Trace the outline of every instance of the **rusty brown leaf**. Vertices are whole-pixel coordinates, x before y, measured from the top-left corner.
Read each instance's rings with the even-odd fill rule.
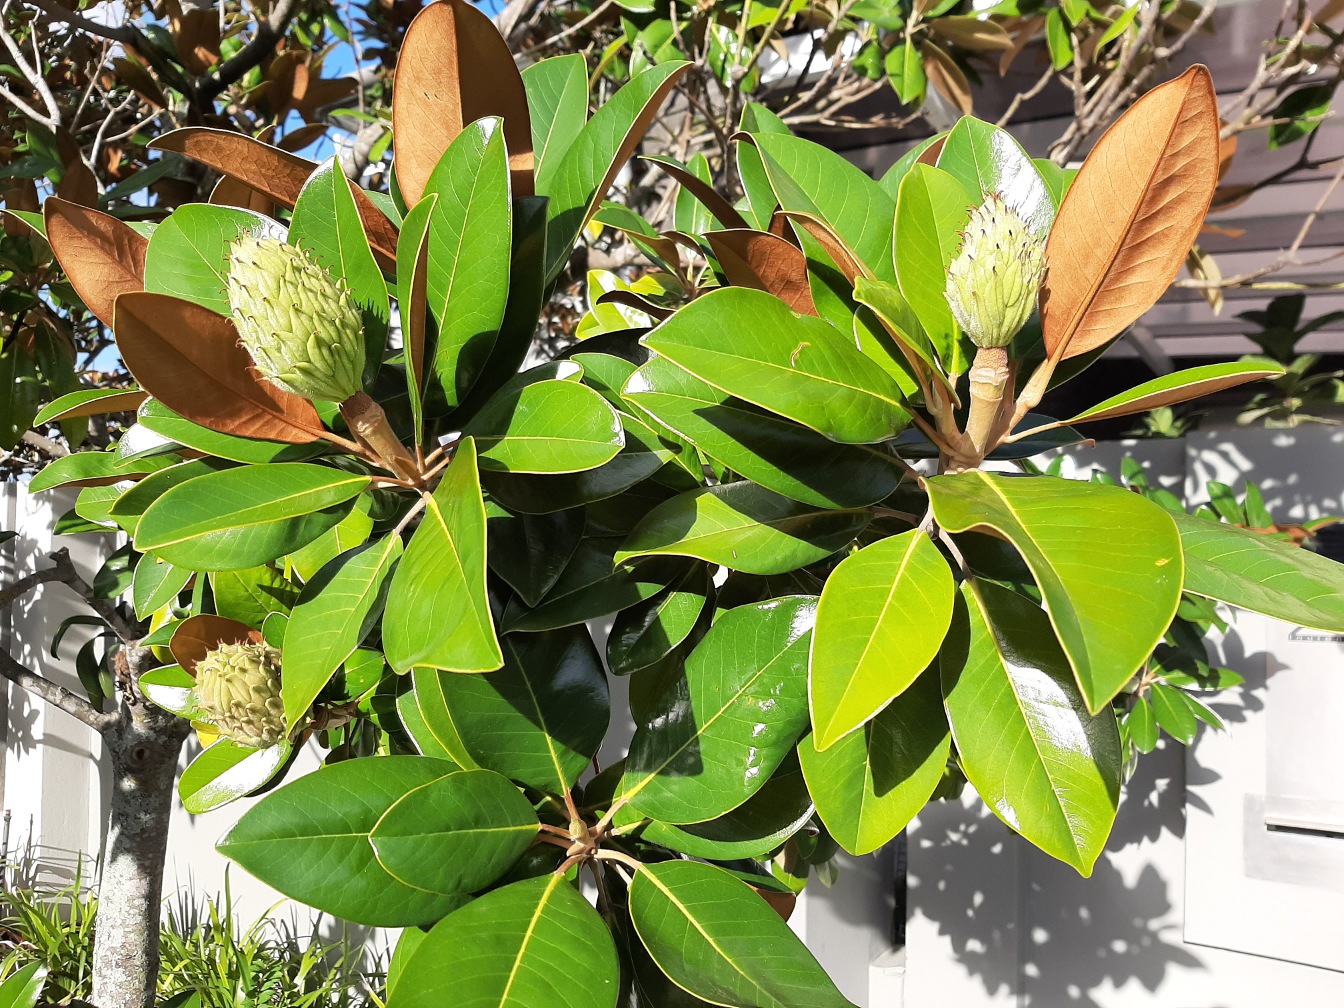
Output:
[[[825,221],[814,215],[799,211],[780,211],[783,215],[809,233],[821,246],[848,281],[853,284],[859,276],[872,277],[872,273],[868,270],[849,246]]]
[[[201,614],[187,618],[177,625],[169,642],[169,650],[185,672],[194,677],[196,665],[208,652],[222,644],[260,643],[263,639],[261,632],[235,620],[211,614]]]
[[[960,66],[940,47],[927,41],[921,48],[926,75],[929,83],[934,88],[964,115],[971,115],[973,111],[973,99],[970,84]]]
[[[305,182],[318,165],[306,159],[238,133],[202,127],[185,127],[163,135],[148,145],[154,149],[177,152],[192,158],[265,194],[283,206],[292,208]],[[389,270],[395,269],[396,228],[360,188],[352,187],[357,208],[373,251],[381,266]]]
[[[194,303],[159,293],[140,292],[124,294],[116,300],[114,333],[123,361],[142,388],[175,412],[197,424],[222,433],[288,443],[309,443],[322,437],[324,428],[312,403],[259,378],[231,320]]]
[[[488,15],[463,0],[430,3],[415,18],[407,30],[397,64],[393,101],[393,116],[397,183],[409,207],[422,197],[427,180],[447,147],[469,124],[485,116],[502,116],[514,198],[533,195],[533,152],[529,112],[523,83],[508,47]]]
[[[1218,119],[1216,98],[1207,69],[1199,65],[1148,93],[1107,130],[1084,163],[1057,215],[1046,247],[1047,271],[1041,294],[1041,315],[1045,344],[1052,361],[1084,354],[1107,343],[1152,306],[1176,277],[1208,211],[1218,174]]]
[[[268,216],[275,216],[276,204],[270,197],[258,192],[250,186],[228,175],[220,178],[208,198],[209,204],[236,207],[249,210]]]
[[[689,171],[666,158],[658,157],[649,157],[644,160],[649,160],[670,176],[702,203],[705,207],[725,228],[750,230],[750,224],[729,202],[710,185]]]
[[[806,259],[801,250],[786,240],[770,233],[747,229],[714,230],[705,236],[730,284],[766,291],[781,299],[796,313],[818,316],[809,285]]]
[[[43,209],[48,241],[74,289],[92,313],[106,325],[112,325],[114,301],[123,292],[143,291],[145,263],[148,240],[119,219],[95,210],[53,197],[46,200]]]

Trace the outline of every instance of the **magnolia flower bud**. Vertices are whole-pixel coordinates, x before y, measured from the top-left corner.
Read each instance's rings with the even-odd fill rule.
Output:
[[[269,644],[259,643],[223,643],[208,652],[195,666],[196,690],[199,707],[204,717],[216,727],[220,735],[247,747],[264,748],[276,745],[287,736],[280,682],[281,652]]]
[[[1005,347],[1026,322],[1034,306],[1044,270],[1044,241],[1032,234],[1022,219],[995,194],[990,194],[984,203],[972,212],[965,231],[960,252],[949,266],[945,295],[953,314],[970,339],[980,348]]]
[[[261,375],[283,389],[306,398],[340,403],[360,392],[365,356],[361,316],[343,282],[337,281],[304,250],[276,238],[244,234],[233,247],[229,260],[228,290],[230,306],[242,341]]]

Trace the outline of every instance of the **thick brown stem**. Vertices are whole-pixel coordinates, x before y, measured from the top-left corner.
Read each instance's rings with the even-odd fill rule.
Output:
[[[970,391],[970,408],[965,433],[973,451],[982,458],[993,447],[990,443],[1010,375],[1006,347],[979,348],[968,374]]]
[[[360,392],[340,404],[341,412],[353,434],[372,449],[390,470],[400,478],[416,483],[420,483],[420,473],[415,460],[394,433],[382,408],[364,392]]]

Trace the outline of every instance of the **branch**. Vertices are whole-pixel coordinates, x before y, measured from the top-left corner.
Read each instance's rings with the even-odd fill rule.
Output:
[[[99,615],[126,645],[135,645],[142,635],[140,627],[123,616],[114,601],[97,597],[91,585],[78,573],[70,559],[68,550],[63,548],[49,555],[58,579],[65,583]]]
[[[258,23],[254,35],[237,53],[222,64],[216,74],[203,82],[198,89],[198,96],[203,103],[211,102],[228,87],[239,80],[249,71],[259,65],[283,35],[292,17],[297,14],[295,0],[278,0],[267,19]]]
[[[116,722],[116,716],[99,711],[86,699],[30,670],[16,660],[6,650],[0,650],[0,675],[37,697],[65,712],[101,734]],[[6,610],[20,597],[42,584],[57,581],[68,582],[71,575],[81,584],[85,584],[71,565],[66,549],[51,555],[56,566],[26,576],[7,589],[0,591],[0,611]]]
[[[40,56],[37,52],[35,34],[32,38],[35,53],[39,58],[30,67],[15,37],[3,26],[11,23],[9,17],[10,1],[6,0],[0,7],[0,40],[9,52],[14,62],[14,66],[41,100],[47,112],[45,116],[4,87],[0,89],[0,94],[28,118],[53,130],[58,129],[61,123],[60,109],[42,73]]]

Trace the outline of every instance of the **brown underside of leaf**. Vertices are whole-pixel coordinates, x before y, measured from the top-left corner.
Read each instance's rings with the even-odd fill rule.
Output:
[[[150,148],[181,153],[241,182],[288,208],[292,208],[304,184],[318,165],[306,159],[237,133],[202,127],[186,127],[163,135],[150,144]],[[383,269],[395,270],[397,229],[359,187],[351,187],[359,214],[375,256]]]
[[[1108,129],[1084,163],[1058,213],[1046,248],[1047,270],[1041,293],[1041,314],[1045,344],[1052,360],[1082,355],[1107,343],[1151,307],[1176,277],[1208,211],[1218,171],[1218,119],[1216,99],[1207,69],[1196,65],[1180,77],[1149,92]]]
[[[720,194],[712,186],[690,172],[677,165],[658,160],[651,162],[670,176],[705,206],[709,211],[726,229],[750,229],[750,223]]]
[[[46,200],[43,209],[48,241],[75,291],[99,320],[110,326],[113,320],[113,307],[118,294],[144,290],[144,274],[148,240],[116,217],[53,197]]]
[[[814,215],[798,211],[781,211],[782,214],[813,237],[822,247],[848,281],[853,284],[859,276],[873,278],[873,273],[862,262],[842,238],[824,221]]]
[[[129,390],[120,394],[107,396],[83,403],[48,418],[47,423],[53,423],[74,418],[135,411],[149,397],[147,392],[136,390]]]
[[[946,136],[942,136],[934,140],[916,159],[916,163],[921,163],[931,167],[936,167],[938,158],[942,151],[946,141]]]
[[[798,248],[784,239],[769,233],[746,229],[709,231],[706,237],[731,285],[767,291],[784,301],[793,311],[814,316],[818,315],[808,282],[806,257]]]
[[[319,440],[323,430],[319,416],[310,401],[284,391],[258,377],[231,321],[193,302],[157,293],[140,292],[122,295],[116,302],[115,338],[125,364],[145,391],[185,418],[204,427],[226,434],[297,444]]]
[[[939,47],[930,42],[926,42],[921,49],[924,60],[925,71],[929,83],[964,115],[973,115],[973,100],[970,84],[965,74],[955,61]]]
[[[596,300],[595,304],[614,304],[632,308],[648,315],[659,321],[669,318],[673,313],[673,309],[656,304],[632,291],[618,289],[603,293]]]
[[[508,47],[488,15],[462,0],[428,4],[410,23],[398,60],[393,99],[393,115],[397,182],[408,207],[419,201],[430,175],[448,146],[468,124],[487,116],[501,116],[511,171],[512,195],[517,198],[533,195],[533,154],[529,113],[523,83]]]
[[[424,385],[425,351],[428,309],[427,303],[428,259],[429,231],[426,227],[416,254],[410,290],[410,303],[401,309],[405,355],[415,388],[423,393]]]
[[[196,665],[211,650],[225,643],[237,644],[262,642],[263,638],[260,632],[234,620],[211,614],[203,614],[190,617],[179,624],[173,634],[169,644],[169,649],[183,670],[194,677]]]
[[[226,175],[221,178],[210,194],[208,202],[213,205],[235,207],[274,217],[276,212],[276,204],[271,198],[235,178]]]
[[[1281,372],[1273,371],[1257,371],[1212,378],[1140,398],[1074,422],[1083,423],[1115,418],[1148,411],[1185,402],[1253,381],[1280,376]]]

